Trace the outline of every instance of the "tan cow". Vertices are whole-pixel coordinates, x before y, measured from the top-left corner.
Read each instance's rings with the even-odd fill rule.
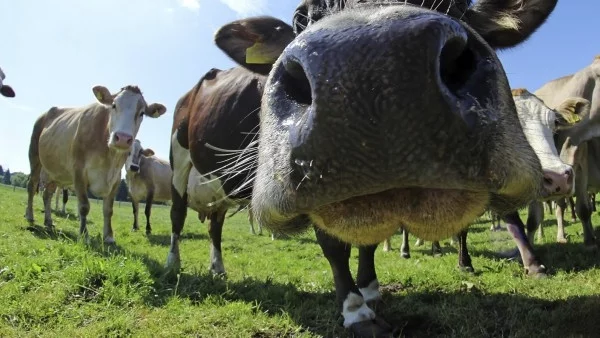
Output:
[[[151,234],[152,231],[150,221],[152,202],[165,202],[171,200],[171,181],[172,171],[168,161],[158,158],[150,148],[143,148],[140,141],[136,139],[133,144],[132,149],[126,161],[126,180],[132,201],[133,212],[134,216],[133,230],[138,231],[138,208],[140,200],[145,200],[146,234]]]
[[[166,107],[159,103],[147,104],[138,86],[126,86],[113,95],[104,86],[94,86],[93,92],[98,102],[93,103],[83,107],[65,108],[52,107],[36,120],[32,133],[29,151],[29,157],[31,172],[28,188],[28,198],[25,218],[33,224],[34,218],[32,203],[42,168],[48,173],[49,181],[45,189],[55,190],[57,186],[73,186],[78,199],[78,208],[80,219],[80,234],[88,238],[87,217],[90,207],[87,195],[88,190],[94,195],[103,198],[103,208],[104,224],[103,235],[105,243],[114,243],[113,232],[111,222],[114,200],[120,182],[122,169],[144,116],[156,118],[166,113]],[[51,194],[44,193],[45,218],[44,223],[47,227],[52,227],[50,207]]]
[[[0,67],[0,94],[1,94],[6,97],[14,97],[15,95],[15,93],[11,86],[3,84],[3,80],[4,81],[6,77],[4,73]]]
[[[600,167],[597,163],[600,159],[600,138],[591,138],[600,136],[600,128],[589,128],[574,137],[568,137],[560,133],[555,137],[557,140],[556,145],[558,149],[562,149],[561,156],[565,162],[571,164],[575,170],[575,191],[576,201],[575,210],[582,223],[584,242],[585,246],[591,248],[597,248],[596,240],[591,222],[592,205],[588,193],[596,193],[600,191]],[[534,93],[543,100],[546,105],[551,108],[559,107],[563,101],[570,97],[581,97],[589,100],[589,120],[600,116],[600,56],[596,56],[591,64],[573,74],[553,80],[545,84]],[[559,199],[555,212],[558,225],[557,242],[562,243],[566,242],[563,218],[567,202],[563,199]],[[540,225],[543,215],[543,211],[534,222]],[[589,139],[589,141],[577,145],[578,140]],[[537,209],[542,209],[538,204]]]

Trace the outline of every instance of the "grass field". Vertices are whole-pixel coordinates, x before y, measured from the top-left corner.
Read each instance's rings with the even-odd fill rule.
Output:
[[[92,201],[89,230],[93,241],[88,247],[77,241],[78,222],[75,216],[76,202],[73,197],[68,204],[69,217],[54,216],[58,234],[48,234],[44,231],[41,196],[35,198],[36,227],[29,227],[23,217],[26,203],[26,192],[0,185],[0,336],[94,337],[99,336],[171,337],[184,336],[215,337],[317,337],[346,336],[335,308],[332,275],[311,231],[297,238],[271,241],[267,233],[260,236],[250,235],[246,213],[241,213],[225,221],[223,251],[227,278],[213,278],[208,271],[208,240],[205,223],[201,225],[193,213],[189,212],[181,247],[183,272],[177,277],[166,277],[163,270],[170,239],[169,207],[153,208],[153,234],[147,238],[142,231],[134,233],[130,231],[132,220],[130,203],[115,204],[113,224],[117,246],[103,247],[101,237],[102,226],[101,205]],[[390,322],[401,328],[404,335],[412,337],[452,336],[463,337],[587,337],[600,335],[600,254],[582,249],[581,223],[566,224],[570,244],[554,244],[556,231],[554,216],[547,216],[544,243],[535,248],[552,275],[547,279],[535,280],[524,276],[520,263],[498,259],[494,254],[498,251],[514,248],[507,231],[489,232],[487,220],[473,226],[468,238],[476,274],[461,273],[456,267],[456,249],[443,242],[446,254],[437,258],[429,256],[430,243],[418,248],[412,247],[412,259],[406,260],[399,258],[400,235],[393,238],[393,251],[385,254],[379,247],[376,258],[379,279],[384,288],[385,307],[377,310]],[[355,272],[357,262],[357,250],[353,250],[351,265]],[[592,223],[600,225],[600,217],[595,213]]]

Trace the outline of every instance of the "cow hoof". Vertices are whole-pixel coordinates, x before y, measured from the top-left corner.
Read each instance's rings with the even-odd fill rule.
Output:
[[[148,236],[149,236],[153,233],[152,232],[151,230],[146,230],[146,233],[144,233]]]
[[[226,272],[224,268],[220,268],[212,266],[209,269],[213,276],[217,277],[226,278]]]
[[[131,231],[134,232],[140,231],[139,230],[139,228],[137,227],[133,227]]]
[[[402,258],[408,259],[412,256],[409,255],[411,254],[407,252],[402,252],[401,255]]]
[[[532,266],[525,268],[526,274],[530,277],[531,277],[535,279],[542,279],[547,277],[547,274],[546,267],[542,264],[538,266]]]
[[[568,243],[568,240],[566,238],[562,237],[563,238],[557,238],[556,242],[559,243],[564,244]]]
[[[377,317],[372,320],[363,321],[352,324],[349,328],[351,331],[354,337],[393,337],[395,336],[391,326],[381,318]]]
[[[475,272],[473,267],[471,266],[458,266],[458,267],[461,272],[470,273],[471,273],[471,274]]]
[[[438,257],[442,257],[443,253],[442,255],[442,252],[438,251],[434,251],[433,253],[432,251],[432,256],[438,258]]]
[[[113,245],[117,242],[115,240],[112,236],[108,236],[104,238],[104,243],[106,244]]]

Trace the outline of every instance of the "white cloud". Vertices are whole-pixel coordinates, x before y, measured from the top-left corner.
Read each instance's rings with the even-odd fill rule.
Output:
[[[178,1],[180,5],[181,6],[188,9],[192,11],[199,11],[200,7],[200,0],[178,0]],[[238,0],[233,0],[236,1],[240,1]]]
[[[249,0],[218,0],[226,5],[240,16],[246,16],[260,14],[264,13],[267,7],[268,0],[255,0],[253,1]]]

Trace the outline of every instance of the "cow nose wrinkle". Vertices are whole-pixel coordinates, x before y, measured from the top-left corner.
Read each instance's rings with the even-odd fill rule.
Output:
[[[284,91],[289,98],[290,99],[302,105],[310,105],[312,101],[312,92],[310,83],[308,79],[304,68],[299,61],[289,57],[283,60],[283,66],[285,71],[282,77],[281,82]]]
[[[466,85],[471,76],[476,72],[476,56],[469,46],[468,41],[466,36],[456,35],[447,40],[441,50],[439,60],[439,65],[440,77],[443,85],[447,87],[454,95]]]

